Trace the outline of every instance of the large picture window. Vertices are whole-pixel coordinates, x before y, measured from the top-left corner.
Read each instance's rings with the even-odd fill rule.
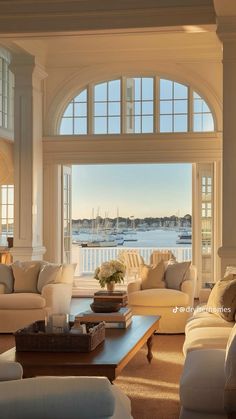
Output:
[[[209,106],[203,97],[202,97],[189,86],[180,83],[176,81],[152,76],[154,77],[121,77],[120,79],[104,81],[87,87],[79,92],[67,105],[62,116],[59,127],[60,135],[113,134],[125,133],[132,134],[159,133],[210,132],[214,131],[214,118]]]

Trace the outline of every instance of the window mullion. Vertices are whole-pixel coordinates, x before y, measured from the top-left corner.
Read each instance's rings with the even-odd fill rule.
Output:
[[[126,127],[127,119],[126,115],[127,111],[127,107],[126,104],[127,100],[126,93],[126,77],[122,77],[121,80],[121,132],[122,134],[127,132],[127,125]]]
[[[154,77],[154,99],[153,108],[154,128],[154,132],[160,132],[160,91],[160,84],[159,82],[160,80],[158,76]]]
[[[175,101],[174,94],[174,83],[172,80],[172,131],[170,132],[175,132],[174,116],[174,99]]]
[[[88,134],[94,134],[94,86],[90,84],[88,85],[87,94],[87,130]]]
[[[193,131],[193,91],[191,87],[188,87],[188,131],[191,132]]]
[[[142,118],[143,114],[143,85],[142,78],[140,78],[140,115],[141,113],[140,118],[140,133],[144,132],[143,131],[143,116]]]
[[[106,102],[107,118],[107,135],[109,132],[109,81],[107,84],[107,89]]]

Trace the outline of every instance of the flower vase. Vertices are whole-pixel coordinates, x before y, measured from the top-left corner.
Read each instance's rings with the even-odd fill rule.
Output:
[[[113,281],[111,282],[110,282],[106,284],[107,290],[107,291],[112,292],[115,290],[115,282]]]

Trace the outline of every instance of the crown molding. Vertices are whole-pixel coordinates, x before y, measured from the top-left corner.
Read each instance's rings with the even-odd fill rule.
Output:
[[[215,24],[215,13],[213,5],[210,0],[181,0],[183,1],[169,0],[164,1],[156,0],[122,0],[118,1],[106,0],[69,0],[65,1],[59,0],[38,0],[36,5],[35,0],[12,0],[11,2],[5,0],[1,1],[0,28],[0,34],[17,34],[66,32],[95,31],[116,29],[139,28],[149,28],[193,25],[194,26]]]

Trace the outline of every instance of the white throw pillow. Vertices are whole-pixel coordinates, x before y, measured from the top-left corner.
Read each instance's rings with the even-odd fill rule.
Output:
[[[41,293],[44,286],[48,284],[61,282],[62,270],[62,265],[52,264],[48,264],[44,266],[43,267],[39,273],[38,281],[37,286],[38,292]]]
[[[22,293],[20,292],[27,293],[27,292],[34,293],[38,293],[37,288],[38,276],[42,263],[42,261],[35,261],[23,262],[17,261],[12,264],[12,268],[14,277],[14,292],[17,293]]]
[[[181,289],[181,285],[182,283],[185,279],[186,274],[191,264],[191,261],[183,262],[179,263],[171,260],[168,264],[165,273],[165,280],[167,287],[167,288],[172,289],[180,290]]]
[[[236,278],[236,266],[227,266],[225,272],[224,277],[226,277],[230,274],[233,274]]]
[[[74,273],[77,265],[76,263],[74,264],[63,264],[62,267],[62,274],[60,283],[61,282],[71,284],[73,283]]]
[[[0,284],[3,284],[4,286],[4,293],[11,293],[13,292],[14,278],[12,270],[12,267],[9,265],[4,264],[0,264]]]
[[[49,263],[43,267],[39,274],[37,287],[39,292],[41,293],[44,286],[48,284],[57,283],[63,283],[72,284],[73,282],[74,273],[76,266],[76,264],[53,264]]]

